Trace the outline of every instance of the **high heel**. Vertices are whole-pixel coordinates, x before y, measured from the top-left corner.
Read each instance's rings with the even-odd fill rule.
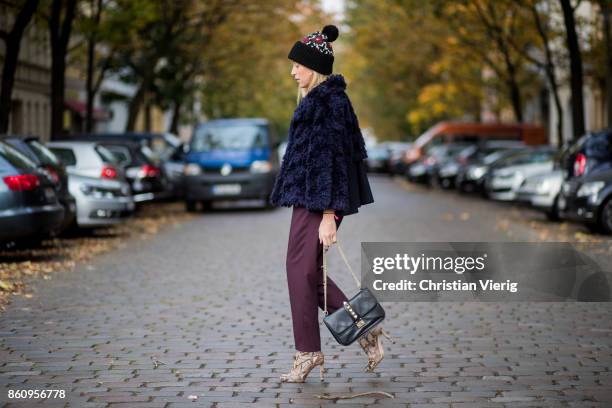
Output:
[[[283,374],[280,377],[281,382],[300,383],[304,382],[312,369],[318,365],[320,366],[320,378],[323,382],[324,362],[324,356],[321,351],[313,352],[301,352],[299,351],[295,353],[293,367],[289,373]]]
[[[324,381],[324,373],[325,369],[324,368],[324,364],[321,364],[320,367],[320,381]]]
[[[381,334],[394,343],[396,342],[388,333],[384,331],[382,327],[379,326],[372,329],[358,340],[360,345],[368,357],[368,362],[364,370],[366,372],[372,372],[380,363],[384,357],[384,350],[380,336]]]

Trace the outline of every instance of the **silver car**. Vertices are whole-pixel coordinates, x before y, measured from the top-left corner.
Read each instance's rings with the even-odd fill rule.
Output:
[[[495,200],[510,201],[515,200],[517,192],[522,183],[527,177],[552,170],[554,166],[554,159],[555,149],[547,147],[542,147],[520,153],[502,160],[498,162],[485,178],[484,187],[489,197]]]
[[[79,227],[95,227],[116,224],[133,213],[135,206],[130,187],[123,174],[123,169],[119,166],[115,156],[107,149],[95,142],[74,141],[48,142],[47,146],[55,153],[66,168],[68,173],[69,190],[76,200],[77,211],[76,222]]]
[[[559,209],[558,202],[560,193],[564,178],[565,172],[561,169],[555,169],[544,173],[539,174],[526,178],[520,187],[517,193],[517,200],[528,204],[539,210],[544,211],[549,220],[559,220]]]

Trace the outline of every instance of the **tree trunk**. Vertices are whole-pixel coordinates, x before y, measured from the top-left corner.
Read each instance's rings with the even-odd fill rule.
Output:
[[[171,123],[169,128],[169,132],[174,134],[178,134],[178,126],[180,117],[180,113],[182,105],[182,101],[177,98],[174,102],[172,118]]]
[[[518,84],[513,76],[508,80],[508,85],[510,89],[511,100],[515,118],[518,123],[523,122],[522,104],[521,97],[520,89]]]
[[[10,32],[2,32],[2,38],[5,42],[5,49],[4,64],[2,70],[2,82],[0,88],[0,134],[8,132],[12,99],[12,94],[17,66],[22,36],[27,26],[31,20],[39,4],[39,0],[28,0],[23,6],[16,17],[14,25]]]
[[[541,19],[535,3],[530,3],[529,7],[533,16],[539,34],[542,40],[545,54],[545,62],[544,67],[554,101],[557,118],[556,129],[557,127],[557,146],[561,147],[563,144],[563,119],[564,115],[562,106],[559,95],[558,85],[552,51],[550,46],[550,42],[546,27],[544,25]]]
[[[606,90],[607,124],[607,127],[612,127],[612,38],[611,25],[610,21],[612,12],[612,3],[608,0],[600,0],[600,5],[603,16],[603,30],[606,54],[606,78],[605,82]]]
[[[151,95],[148,91],[145,98],[145,105],[144,103],[145,108],[144,113],[144,129],[146,132],[150,132],[152,128],[152,112]]]
[[[521,93],[519,85],[516,79],[516,66],[512,62],[510,58],[509,51],[505,47],[501,47],[504,55],[507,73],[507,78],[506,82],[510,96],[511,101],[516,122],[523,122],[522,101]]]
[[[94,93],[93,86],[93,81],[95,58],[95,45],[96,43],[94,34],[88,38],[88,55],[87,64],[86,87],[86,113],[85,128],[86,132],[91,133],[93,129],[94,120],[93,117]]]
[[[64,133],[63,122],[63,117],[65,96],[64,92],[65,82],[65,62],[64,58],[65,54],[60,51],[52,50],[51,89],[51,125],[50,136],[51,140]]]
[[[72,25],[76,9],[76,0],[66,0],[65,7],[63,0],[53,0],[51,16],[49,23],[52,62],[51,77],[51,139],[64,133],[63,122],[63,118],[65,94],[65,76],[67,47],[69,42]],[[64,8],[65,8],[63,21],[61,15]]]
[[[86,107],[86,115],[85,128],[86,132],[90,133],[93,131],[94,123],[93,113],[94,105],[94,100],[97,90],[94,84],[95,51],[97,40],[97,31],[101,17],[102,7],[102,0],[90,0],[90,5],[91,9],[95,14],[93,18],[93,26],[92,31],[89,35],[88,40],[88,55],[87,66],[86,89],[87,96]]]
[[[128,111],[128,118],[126,124],[125,131],[128,132],[134,131],[138,114],[142,105],[144,100],[145,90],[147,87],[147,82],[144,78],[137,91],[133,97],[130,101]]]
[[[583,135],[585,131],[584,116],[583,88],[583,74],[581,54],[579,46],[575,23],[574,10],[569,0],[560,0],[563,11],[566,34],[567,48],[568,46],[570,61],[572,114],[573,136],[573,140],[575,140]]]
[[[557,117],[557,124],[556,122],[557,130],[557,144],[559,148],[563,145],[563,119],[564,115],[563,110],[558,91],[558,87],[554,71],[554,67],[548,64],[549,68],[547,69],[552,71],[548,75],[551,88],[553,95]]]

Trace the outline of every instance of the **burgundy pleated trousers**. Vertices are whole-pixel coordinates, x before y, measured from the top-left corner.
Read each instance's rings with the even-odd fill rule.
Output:
[[[324,309],[323,262],[323,244],[319,243],[319,227],[323,217],[322,212],[311,212],[306,208],[298,206],[293,206],[286,262],[287,278],[292,315],[293,331],[296,350],[304,352],[321,351],[320,326],[318,315],[318,308]],[[349,301],[345,295],[327,274],[327,309],[330,314],[339,308],[343,306],[343,301]],[[335,217],[336,225],[338,230],[343,217]]]

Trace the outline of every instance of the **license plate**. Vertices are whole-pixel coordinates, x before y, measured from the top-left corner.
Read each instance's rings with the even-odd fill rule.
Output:
[[[241,185],[239,184],[220,184],[216,185],[212,185],[212,191],[214,195],[228,195],[239,194],[241,191]]]
[[[55,198],[55,192],[53,188],[46,187],[44,190],[45,197],[47,201],[53,201]]]

